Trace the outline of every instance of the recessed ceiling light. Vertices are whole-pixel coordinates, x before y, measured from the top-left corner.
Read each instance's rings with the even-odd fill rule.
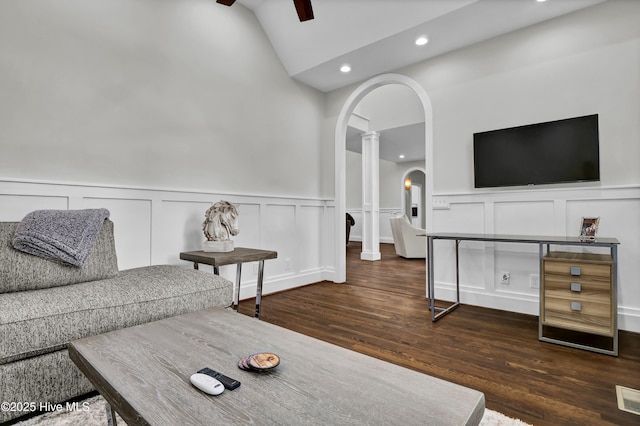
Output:
[[[428,39],[426,36],[422,36],[418,38],[417,38],[415,42],[416,45],[421,46],[425,45],[428,43]]]
[[[537,0],[537,2],[544,2],[548,0],[546,0]]]
[[[406,156],[402,154],[400,155],[399,156],[400,159],[404,159],[405,157]]]
[[[343,73],[347,73],[351,71],[351,67],[347,64],[345,64],[341,66],[340,71]]]

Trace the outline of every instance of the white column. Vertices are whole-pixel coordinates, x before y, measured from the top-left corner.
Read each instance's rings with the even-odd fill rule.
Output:
[[[373,131],[362,134],[362,220],[362,246],[361,259],[374,261],[381,259],[379,240],[379,133]]]

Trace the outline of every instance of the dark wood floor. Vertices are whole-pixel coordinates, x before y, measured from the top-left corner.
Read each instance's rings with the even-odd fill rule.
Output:
[[[351,242],[348,249],[347,284],[323,282],[263,297],[261,319],[316,338],[484,392],[487,407],[535,425],[640,425],[640,417],[617,409],[615,385],[640,389],[640,334],[620,332],[620,356],[614,357],[537,341],[537,317],[464,305],[436,323],[431,323],[425,293],[425,261],[409,260],[396,256],[392,245],[382,244],[382,260],[377,262],[359,260],[359,244]],[[240,311],[249,315],[253,314],[253,299],[240,303]]]

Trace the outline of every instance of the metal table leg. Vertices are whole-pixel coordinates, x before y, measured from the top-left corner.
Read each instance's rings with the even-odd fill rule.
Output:
[[[460,298],[460,288],[459,284],[460,280],[459,267],[459,248],[460,240],[456,240],[456,301],[459,306]]]
[[[614,301],[613,308],[613,324],[614,330],[613,343],[613,347],[612,351],[614,356],[618,356],[618,346],[619,342],[618,337],[618,308],[617,304],[618,296],[617,294],[618,290],[618,264],[617,245],[614,244],[610,246],[610,253],[612,257],[613,263],[612,279],[613,285],[613,289],[612,300]]]
[[[432,314],[432,322],[435,322],[443,316],[451,312],[460,306],[459,272],[459,248],[460,240],[455,239],[456,268],[456,300],[453,304],[446,308],[440,308],[435,306],[435,297],[434,295],[435,285],[433,277],[433,248],[431,243],[430,259],[431,267],[429,272],[430,276],[430,296],[430,306]],[[440,313],[435,314],[436,310]]]
[[[433,289],[434,279],[433,264],[434,266],[433,251],[433,238],[429,236],[427,238],[427,266],[428,270],[427,277],[427,295],[429,303],[428,307],[431,312],[432,316],[432,322],[434,317],[434,293]]]
[[[543,273],[543,266],[542,266],[544,255],[544,244],[540,243],[539,246],[539,303],[539,315],[538,334],[539,340],[543,340],[543,327],[542,323],[544,315],[542,306],[543,294],[543,282],[544,278]],[[549,253],[550,246],[547,243],[547,253]]]
[[[256,300],[255,317],[259,319],[260,317],[260,307],[262,292],[263,282],[264,260],[259,261],[258,276],[256,294]]]
[[[234,308],[237,312],[238,311],[239,303],[240,292],[241,278],[241,267],[242,263],[241,262],[237,264],[236,281],[235,279],[236,293],[233,302]]]
[[[108,426],[117,426],[116,414],[113,408],[109,403],[109,402],[105,401],[105,408],[107,416],[107,422]]]

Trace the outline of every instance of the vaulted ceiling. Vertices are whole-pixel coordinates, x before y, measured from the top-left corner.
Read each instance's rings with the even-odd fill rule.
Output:
[[[326,92],[457,49],[467,46],[596,4],[607,0],[351,0],[312,0],[314,19],[300,23],[292,0],[239,0],[235,2],[252,9],[291,78]],[[415,46],[415,39],[425,35],[429,41],[425,46]],[[349,73],[340,73],[340,67],[347,64],[352,68]]]
[[[323,92],[327,92],[458,49],[603,2],[608,0],[340,0],[312,0],[314,19],[300,23],[293,0],[237,0],[236,4],[241,4],[253,11],[288,73],[293,78]],[[424,160],[424,125],[411,124],[387,129],[371,129],[380,131],[380,159],[396,162]],[[356,152],[361,150],[361,131],[350,127],[347,136],[347,149]],[[415,42],[420,36],[428,38],[428,44],[417,46]],[[345,74],[339,70],[344,65],[350,65],[351,71]]]

